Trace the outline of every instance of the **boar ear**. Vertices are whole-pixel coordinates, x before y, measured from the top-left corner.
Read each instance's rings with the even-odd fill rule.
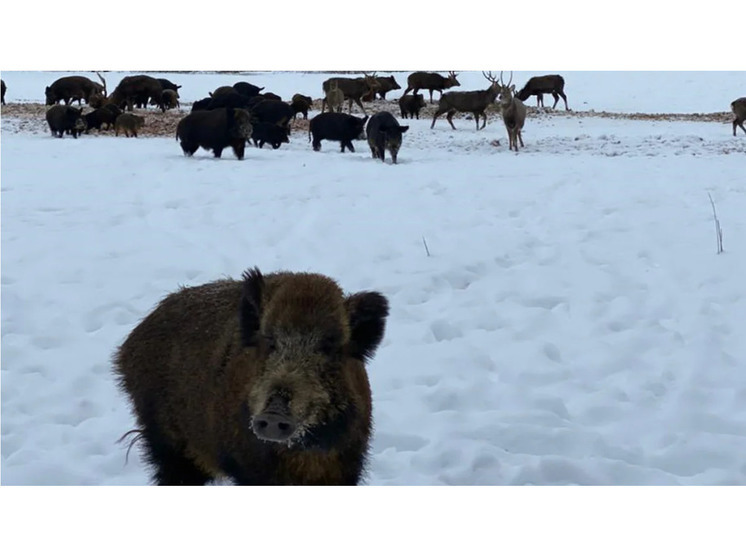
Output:
[[[239,316],[241,339],[244,346],[252,346],[256,345],[256,335],[259,330],[260,324],[262,294],[264,289],[264,279],[258,268],[255,267],[245,271],[242,275],[243,280],[242,293],[239,310]]]
[[[386,318],[389,312],[388,300],[378,292],[359,292],[349,296],[345,300],[345,306],[348,314],[351,334],[349,348],[351,357],[364,361],[372,357],[379,345],[384,335]]]

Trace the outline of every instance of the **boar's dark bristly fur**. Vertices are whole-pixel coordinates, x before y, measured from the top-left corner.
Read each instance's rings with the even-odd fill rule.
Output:
[[[119,384],[132,403],[138,425],[137,438],[152,469],[152,482],[162,485],[200,485],[225,476],[237,484],[273,485],[358,484],[364,475],[372,428],[372,397],[365,365],[382,340],[388,309],[387,299],[378,292],[360,292],[346,296],[335,281],[319,274],[282,272],[264,275],[256,268],[244,272],[242,281],[220,280],[201,286],[182,289],[166,297],[131,333],[115,353],[113,363]]]
[[[212,110],[195,110],[180,120],[177,126],[176,136],[186,156],[191,156],[201,147],[208,150],[212,150],[216,158],[220,158],[223,150],[230,145],[238,159],[244,159],[245,143],[250,139],[252,131],[251,116],[246,110],[240,109],[225,108]]]
[[[426,106],[424,99],[424,95],[419,93],[412,95],[410,94],[402,96],[399,100],[399,105],[402,118],[415,118],[419,119],[420,110]]]
[[[317,115],[309,121],[309,139],[312,139],[312,146],[314,151],[319,151],[321,147],[321,141],[326,140],[339,141],[341,146],[341,152],[344,152],[347,147],[353,153],[355,150],[351,140],[360,140],[365,139],[364,126],[369,117],[367,116],[361,118],[342,113],[332,113],[331,112]]]
[[[408,130],[410,126],[400,126],[395,117],[390,112],[382,111],[373,115],[367,123],[366,134],[372,157],[385,161],[385,151],[388,150],[391,155],[393,163],[397,164],[397,158],[402,142],[402,134]]]
[[[82,108],[74,108],[69,105],[54,105],[46,111],[46,119],[52,135],[59,138],[63,137],[64,133],[70,134],[75,138],[81,133],[86,130],[86,124],[82,114]]]

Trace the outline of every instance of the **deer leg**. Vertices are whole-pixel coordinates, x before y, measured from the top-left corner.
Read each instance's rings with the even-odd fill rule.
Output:
[[[447,114],[447,119],[453,130],[454,129],[455,130],[456,129],[452,121],[452,117],[455,115],[456,111],[454,110],[449,110]]]
[[[431,125],[431,129],[434,128],[435,123],[437,118],[442,114],[443,114],[444,110],[442,112],[440,109],[435,112]],[[735,129],[735,123],[734,125],[734,131]]]
[[[568,105],[567,101],[566,96],[562,91],[559,91],[558,93],[562,98],[564,101],[565,106],[567,111],[569,111]]]
[[[432,94],[433,96],[433,91],[431,88],[429,91],[430,101],[431,105],[433,103],[433,99]]]
[[[367,113],[364,108],[360,99],[361,98],[356,98],[358,99],[355,99],[356,104],[360,107],[363,112],[364,115],[367,115]],[[348,112],[352,113],[351,112],[352,98],[350,101],[350,109]]]
[[[738,121],[740,119],[736,118],[733,123],[733,135],[736,136],[736,128],[737,124],[746,134],[746,128],[744,128],[743,124],[743,120]]]

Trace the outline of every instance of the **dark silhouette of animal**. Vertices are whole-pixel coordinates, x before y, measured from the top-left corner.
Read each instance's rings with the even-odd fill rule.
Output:
[[[0,103],[3,105],[7,104],[6,103],[5,98],[5,94],[7,90],[6,84],[5,84],[4,80],[0,80]]]
[[[522,101],[515,95],[515,85],[511,86],[512,78],[512,72],[508,84],[503,84],[501,71],[499,83],[500,88],[498,100],[503,120],[508,134],[509,144],[509,150],[515,149],[518,153],[518,141],[523,148],[524,146],[522,135],[522,129],[524,125],[526,116],[526,108]]]
[[[313,151],[319,151],[321,147],[321,140],[339,141],[341,146],[341,151],[343,154],[346,148],[353,152],[355,151],[352,140],[365,140],[364,127],[369,116],[361,118],[342,113],[321,113],[310,120],[309,125],[309,139],[312,139]]]
[[[308,111],[312,108],[313,102],[311,97],[297,93],[292,96],[290,105],[294,112],[293,119],[294,121],[298,113],[302,113],[304,120],[307,120],[308,116]]]
[[[397,157],[402,141],[402,134],[408,130],[410,126],[400,126],[395,117],[390,112],[382,111],[373,115],[369,120],[366,127],[366,134],[368,143],[371,150],[372,157],[381,159],[381,161],[385,161],[385,151],[388,150],[391,155],[393,163],[397,164]]]
[[[389,91],[401,89],[401,87],[396,81],[393,75],[386,77],[376,77],[378,84],[378,88],[376,92],[380,99],[386,100],[386,95]]]
[[[244,109],[248,108],[254,97],[248,97],[234,91],[235,92],[228,92],[210,97],[206,107],[208,111],[219,108],[240,108]]]
[[[423,94],[418,94],[414,95],[403,95],[399,100],[399,105],[402,118],[415,118],[419,119],[420,110],[426,106]]]
[[[161,485],[201,485],[222,477],[240,485],[357,485],[364,477],[372,428],[372,396],[365,363],[373,356],[384,335],[389,301],[377,291],[365,291],[346,295],[335,281],[321,274],[281,272],[264,275],[256,268],[245,271],[241,280],[226,279],[182,289],[165,297],[133,330],[113,356],[114,374],[133,406],[138,428],[124,435],[137,435],[131,444],[141,440],[144,458],[152,468],[151,482]]]
[[[83,116],[86,122],[86,130],[87,132],[94,128],[101,131],[101,126],[105,124],[108,131],[114,124],[117,117],[123,112],[115,104],[110,103]]]
[[[156,78],[161,85],[163,90],[171,90],[177,93],[178,98],[178,89],[182,87],[181,85],[177,85],[169,80],[161,78]]]
[[[486,108],[495,101],[500,90],[500,86],[490,72],[488,75],[483,72],[483,76],[492,84],[485,90],[450,92],[441,95],[439,102],[438,108],[434,114],[433,120],[431,126],[433,129],[436,119],[442,114],[447,113],[447,120],[455,131],[455,126],[452,121],[452,117],[458,112],[471,112],[474,116],[477,131],[479,128],[479,116],[483,117],[482,130],[486,125]]]
[[[166,109],[172,109],[180,107],[179,98],[178,93],[174,90],[168,89],[164,89],[161,96],[161,100],[163,105]]]
[[[64,133],[70,134],[75,138],[81,133],[86,130],[86,124],[82,116],[82,108],[77,108],[67,105],[59,105],[55,104],[46,111],[46,119],[52,135],[62,139]]]
[[[137,137],[138,132],[144,124],[144,117],[130,113],[124,113],[116,117],[115,124],[115,135],[118,136],[120,131],[124,133],[126,137]]]
[[[244,81],[234,83],[233,87],[237,92],[248,97],[253,97],[259,94],[265,87],[259,87]]]
[[[210,97],[218,97],[222,95],[231,94],[235,94],[240,93],[232,86],[220,86],[213,91],[209,93]]]
[[[369,95],[372,92],[377,91],[378,83],[374,75],[365,74],[362,78],[344,78],[340,77],[330,78],[324,81],[322,86],[325,96],[322,102],[322,114],[325,110],[326,104],[326,95],[333,87],[333,83],[341,91],[345,99],[349,100],[348,112],[352,112],[352,105],[353,101],[360,107],[364,114],[367,114],[362,103],[362,97]]]
[[[273,149],[278,149],[282,143],[289,143],[289,137],[287,127],[265,122],[254,122],[251,138],[255,146],[262,148],[265,143],[270,144]]]
[[[150,101],[158,106],[165,113],[165,108],[162,101],[162,96],[163,88],[160,82],[155,78],[145,75],[136,75],[134,76],[127,76],[122,79],[110,96],[109,101],[115,104],[121,108],[126,108],[129,112],[133,111],[135,104],[141,107],[145,107]]]
[[[271,92],[266,92],[262,94],[264,99],[269,100],[273,100],[280,101],[282,100],[281,96],[278,95]]]
[[[192,105],[191,111],[193,112],[199,110],[209,110],[208,108],[212,99],[211,97],[208,97],[195,101]]]
[[[451,70],[446,78],[437,73],[425,72],[414,72],[408,76],[408,87],[404,92],[404,96],[411,91],[416,95],[420,89],[428,89],[430,96],[430,102],[433,103],[433,91],[438,91],[442,97],[444,89],[448,89],[455,86],[460,86],[456,73]]]
[[[563,90],[565,85],[564,78],[560,75],[546,75],[530,78],[523,88],[516,93],[515,97],[522,101],[526,101],[530,96],[535,95],[537,98],[537,107],[544,107],[543,98],[543,94],[551,94],[554,99],[553,109],[555,108],[561,96],[565,104],[566,110],[569,110],[566,96]]]
[[[83,102],[87,103],[92,94],[96,93],[98,94],[103,93],[103,86],[83,76],[67,76],[58,79],[45,89],[46,105],[52,105],[61,101],[68,105],[76,100],[80,106]]]
[[[733,135],[736,136],[737,126],[739,126],[746,134],[746,128],[744,128],[743,124],[746,119],[746,97],[742,97],[735,100],[731,103],[731,109],[735,117],[733,121]]]
[[[294,112],[290,104],[278,100],[270,99],[265,99],[252,106],[250,110],[254,122],[265,122],[274,124],[285,127],[288,127],[291,120],[294,115]]]
[[[215,157],[220,158],[223,150],[230,146],[239,160],[243,159],[246,142],[250,139],[252,132],[251,115],[244,109],[223,108],[223,109],[193,111],[178,122],[176,133],[176,137],[180,144],[185,155],[191,156],[201,147],[207,150],[212,150]]]

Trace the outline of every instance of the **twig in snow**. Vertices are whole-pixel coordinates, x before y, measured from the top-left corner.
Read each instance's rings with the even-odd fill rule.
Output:
[[[712,197],[708,191],[708,196],[710,200],[712,206],[715,225],[717,244],[717,254],[724,252],[723,245],[723,236],[722,231],[718,217],[717,217],[715,205]]]
[[[430,257],[431,255],[428,248],[424,235],[422,238],[423,242],[426,252],[427,256]]]

